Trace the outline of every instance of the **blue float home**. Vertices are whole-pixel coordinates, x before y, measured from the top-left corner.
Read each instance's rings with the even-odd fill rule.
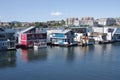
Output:
[[[62,30],[56,30],[52,31],[52,33],[50,35],[50,40],[52,45],[66,46],[70,46],[77,45],[77,44],[74,40],[75,34],[74,36],[74,32],[70,29],[66,29]]]

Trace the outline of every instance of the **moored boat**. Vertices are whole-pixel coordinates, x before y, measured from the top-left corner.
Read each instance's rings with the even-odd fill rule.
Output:
[[[34,43],[34,49],[46,48],[47,47],[47,43],[45,42],[37,42],[39,43]]]

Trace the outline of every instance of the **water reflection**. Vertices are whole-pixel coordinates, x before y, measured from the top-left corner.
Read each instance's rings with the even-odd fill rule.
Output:
[[[17,64],[16,68],[12,69],[10,68],[4,69],[0,69],[0,74],[1,72],[0,79],[3,80],[22,80],[20,79],[27,80],[53,80],[57,79],[64,80],[72,80],[76,79],[87,80],[119,80],[120,78],[119,73],[120,75],[120,44],[116,43],[114,44],[110,44],[98,45],[82,47],[81,46],[71,47],[48,47],[45,49],[37,49],[39,50],[30,49],[26,50],[18,49],[18,51],[15,57],[15,55],[16,54],[7,55],[6,57],[6,51],[5,54],[0,55],[0,62],[3,57],[5,59],[1,61],[5,63],[3,64],[10,64],[8,56],[11,58],[15,58],[15,62],[13,59],[14,65],[15,63]],[[27,64],[22,61],[26,61],[29,63]],[[17,55],[17,59],[16,61],[16,57]]]
[[[19,49],[19,51],[21,55],[22,60],[26,62],[30,61],[39,60],[46,60],[47,58],[47,49],[37,49],[39,50],[30,49],[24,50],[26,49]]]
[[[0,54],[0,68],[7,67],[15,67],[16,65],[16,51],[1,51]]]
[[[71,62],[72,61],[75,59],[75,53],[74,49],[76,48],[73,47],[69,47],[65,49],[67,49],[66,52],[67,50],[66,54],[67,52],[66,56],[66,59]]]
[[[80,51],[81,53],[84,57],[87,56],[88,50],[88,46],[83,46],[85,47],[80,47]]]
[[[64,51],[63,52],[67,54],[65,54],[66,56],[66,60],[71,62],[77,59],[78,60],[84,59],[82,60],[84,60],[89,57],[93,56],[93,54],[94,46],[85,46],[83,47],[79,46],[77,47],[72,47],[64,48]],[[91,54],[91,52],[92,52],[92,53]]]

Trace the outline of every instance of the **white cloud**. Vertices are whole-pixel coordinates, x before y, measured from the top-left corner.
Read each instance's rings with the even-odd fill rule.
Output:
[[[52,12],[51,15],[54,16],[61,16],[63,14],[60,12]]]

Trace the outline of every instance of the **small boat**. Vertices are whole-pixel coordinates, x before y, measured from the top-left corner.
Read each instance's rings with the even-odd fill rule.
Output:
[[[47,43],[45,42],[40,42],[38,43],[34,43],[34,49],[45,48],[47,47]]]

